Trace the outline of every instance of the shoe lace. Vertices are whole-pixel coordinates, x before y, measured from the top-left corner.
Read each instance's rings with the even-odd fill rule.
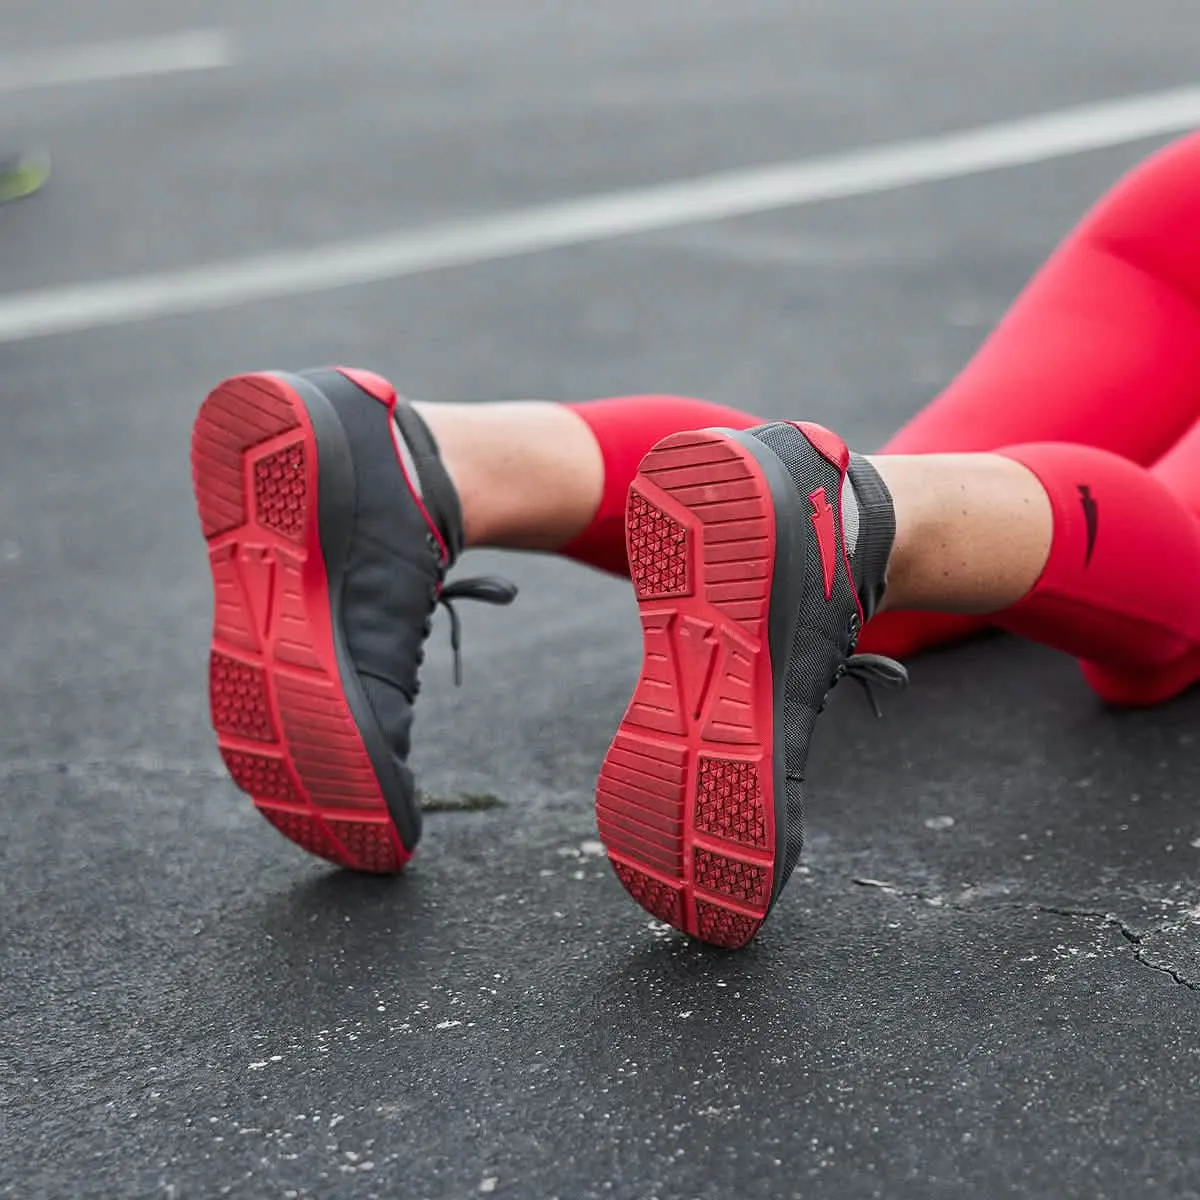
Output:
[[[830,691],[844,676],[853,679],[862,687],[877,718],[882,717],[882,712],[875,692],[876,688],[899,690],[907,686],[909,679],[907,669],[899,662],[889,657],[873,653],[851,654],[838,666],[830,685]],[[827,703],[829,691],[824,698]]]
[[[461,632],[461,620],[453,602],[459,600],[472,600],[497,606],[506,606],[512,603],[518,592],[517,585],[500,576],[480,576],[456,580],[442,587],[436,598],[436,603],[445,608],[450,620],[450,637],[454,666],[454,684],[461,687],[462,679]]]
[[[423,627],[423,642],[432,633],[433,615],[439,605],[446,609],[450,623],[450,638],[453,657],[453,678],[456,686],[462,686],[461,620],[453,602],[459,600],[473,600],[497,606],[508,606],[517,597],[518,589],[514,583],[500,576],[482,576],[459,579],[448,584],[444,583],[446,567],[439,559],[435,577],[431,581],[428,614]],[[430,549],[436,555],[439,550],[439,544],[431,532],[426,539]],[[417,652],[418,668],[424,661],[424,644]],[[418,685],[414,682],[414,695]]]

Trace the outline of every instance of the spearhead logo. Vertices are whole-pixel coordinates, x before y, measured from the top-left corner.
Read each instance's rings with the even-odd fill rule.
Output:
[[[813,507],[812,520],[822,564],[825,598],[831,601],[835,578],[837,549],[836,534],[833,512],[824,488],[819,487],[810,494],[809,500]]]
[[[1085,559],[1085,566],[1089,565],[1094,551],[1098,530],[1098,504],[1092,496],[1090,486],[1083,484],[1077,485],[1085,518],[1087,535],[1087,545]]]

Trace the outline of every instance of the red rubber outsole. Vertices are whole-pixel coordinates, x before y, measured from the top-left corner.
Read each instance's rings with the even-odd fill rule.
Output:
[[[639,681],[601,769],[597,790],[598,829],[618,878],[636,901],[656,918],[706,942],[732,950],[754,938],[770,905],[775,869],[776,826],[773,787],[773,685],[767,632],[775,549],[775,520],[768,484],[754,458],[721,432],[703,431],[670,435],[647,454],[629,492],[626,522],[628,556],[643,628],[644,660]]]
[[[209,676],[211,718],[222,756],[233,779],[270,823],[300,847],[343,867],[386,875],[400,870],[410,858],[396,830],[344,692],[334,648],[327,579],[318,526],[318,446],[304,404],[283,379],[261,374],[236,377],[219,385],[203,402],[193,427],[191,458],[194,489],[213,578],[215,605]]]

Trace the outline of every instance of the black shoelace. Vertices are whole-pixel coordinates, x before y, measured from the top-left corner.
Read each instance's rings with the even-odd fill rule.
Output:
[[[432,631],[433,613],[439,605],[446,609],[450,622],[450,637],[453,656],[453,678],[456,686],[462,686],[461,620],[453,602],[457,600],[473,600],[497,606],[506,606],[512,603],[518,594],[518,587],[507,579],[497,576],[468,577],[445,584],[446,564],[440,559],[440,544],[431,531],[426,538],[429,548],[436,558],[436,575],[431,581],[429,597],[429,614],[425,621],[423,633],[426,640]],[[419,668],[424,659],[424,644],[418,651],[417,664]],[[414,683],[414,696],[418,685]]]
[[[851,654],[839,666],[830,685],[830,691],[844,677],[852,678],[862,687],[876,716],[883,717],[875,692],[876,687],[897,690],[907,687],[909,680],[907,669],[895,659],[873,653]]]
[[[456,686],[461,686],[462,679],[461,634],[461,621],[453,602],[457,600],[472,600],[498,606],[505,606],[512,603],[518,592],[517,585],[500,576],[481,576],[460,579],[443,586],[436,598],[436,603],[446,608],[450,621],[450,639],[454,662],[454,681]]]

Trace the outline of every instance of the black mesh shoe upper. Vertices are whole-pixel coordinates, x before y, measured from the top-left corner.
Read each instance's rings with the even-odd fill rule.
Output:
[[[340,620],[345,643],[365,693],[393,755],[405,768],[410,751],[413,707],[419,688],[419,674],[435,608],[441,603],[450,609],[457,675],[458,619],[450,602],[455,598],[471,598],[499,604],[511,603],[517,591],[511,583],[495,578],[460,580],[445,586],[445,576],[463,545],[461,514],[455,489],[440,460],[432,434],[416,412],[402,400],[397,402],[395,427],[387,406],[336,370],[302,372],[333,404],[349,444],[355,479],[354,516],[340,599]],[[393,436],[402,436],[416,480],[408,481]]]

